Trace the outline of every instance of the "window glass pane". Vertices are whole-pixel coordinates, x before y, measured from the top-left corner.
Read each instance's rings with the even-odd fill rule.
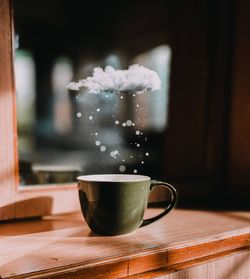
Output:
[[[82,1],[74,1],[75,5],[61,0],[59,9],[55,2],[45,1],[43,5],[27,0],[20,1],[14,0],[14,14],[16,41],[15,68],[17,95],[17,109],[20,180],[21,185],[64,183],[75,181],[78,174],[101,173],[133,173],[153,175],[159,170],[163,160],[162,148],[163,144],[163,134],[167,127],[168,105],[168,95],[171,53],[170,47],[164,43],[142,52],[138,51],[136,55],[131,55],[127,49],[127,42],[114,44],[115,39],[124,25],[118,25],[114,29],[113,19],[101,13],[102,7],[97,8],[93,14],[89,14],[84,17],[75,17],[73,11],[83,6]],[[101,94],[90,94],[83,90],[78,92],[70,91],[65,87],[69,82],[92,75],[93,67],[110,65],[117,69],[127,69],[130,64],[141,64],[157,72],[162,82],[161,91],[141,94],[113,94],[109,93]],[[98,14],[101,24],[97,26],[91,24]]]

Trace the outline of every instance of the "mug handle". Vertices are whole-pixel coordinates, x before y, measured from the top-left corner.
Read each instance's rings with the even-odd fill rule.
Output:
[[[151,218],[145,219],[142,222],[141,227],[148,225],[156,221],[164,216],[173,209],[176,204],[177,200],[177,192],[176,190],[171,184],[164,182],[152,180],[151,182],[150,191],[150,192],[154,190],[155,188],[159,187],[163,187],[167,189],[171,194],[171,199],[170,203],[167,204],[163,212]]]

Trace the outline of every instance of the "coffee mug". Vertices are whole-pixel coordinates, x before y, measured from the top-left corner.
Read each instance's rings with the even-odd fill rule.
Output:
[[[166,215],[176,204],[177,196],[175,188],[171,185],[169,183],[151,180],[148,176],[128,174],[100,174],[96,175],[87,175],[78,177],[78,190],[82,213],[89,227],[94,233],[102,235],[115,235],[126,234],[134,231],[138,228],[152,223]],[[143,219],[145,209],[147,208],[149,193],[157,187],[164,187],[171,193],[171,201],[166,203],[165,209],[159,214],[151,218]]]

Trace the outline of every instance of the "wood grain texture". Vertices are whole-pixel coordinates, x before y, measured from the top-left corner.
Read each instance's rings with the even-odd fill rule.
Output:
[[[113,278],[118,278],[141,273],[156,269],[165,268],[210,256],[214,258],[218,254],[250,246],[250,213],[186,211],[182,210],[175,210],[161,220],[147,227],[141,228],[134,233],[126,235],[110,237],[103,237],[92,234],[80,214],[49,217],[37,220],[3,224],[0,229],[0,278],[10,277],[15,278],[50,278],[62,276],[70,278],[84,278],[87,273],[89,278]],[[147,214],[152,215],[157,213],[159,209],[150,209]]]
[[[231,279],[235,279],[250,278],[250,247],[243,249],[237,249],[232,251],[220,253],[216,255],[210,256],[176,265],[172,266],[169,268],[164,268],[130,276],[126,277],[122,279],[149,279],[153,278],[170,279],[195,278],[209,279],[212,278]]]
[[[192,278],[198,278],[209,279],[213,278],[232,279],[244,279],[242,278],[249,279],[250,277],[250,252],[247,252],[236,255],[215,261],[210,262],[199,266],[188,269],[172,274],[168,277],[162,278],[167,279],[171,279]]]
[[[17,167],[17,150],[16,146],[17,134],[15,122],[15,104],[13,72],[12,57],[12,25],[10,1],[6,0],[1,0],[0,3],[0,219],[6,218],[8,216],[14,216],[14,206],[5,207],[3,211],[2,207],[7,204],[10,200],[14,200],[15,188],[17,183],[16,179]]]

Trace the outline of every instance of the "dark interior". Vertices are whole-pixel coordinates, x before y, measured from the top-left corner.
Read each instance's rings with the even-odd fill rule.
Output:
[[[175,184],[180,196],[179,206],[205,208],[203,207],[234,209],[232,208],[249,209],[250,157],[249,149],[250,135],[250,84],[249,79],[250,43],[247,17],[250,6],[247,1],[216,1],[212,0],[190,1],[101,1],[59,0],[49,1],[13,0],[16,31],[20,37],[19,43],[22,48],[32,50],[36,64],[37,99],[36,106],[37,126],[51,116],[50,96],[51,92],[50,73],[54,58],[61,55],[66,55],[72,59],[74,69],[78,68],[82,60],[90,58],[99,61],[109,53],[118,49],[129,64],[130,58],[160,45],[166,44],[170,46],[172,51],[170,83],[168,122],[165,130],[161,132],[148,131],[149,147],[154,151],[154,157],[142,171],[153,177],[169,181]],[[48,137],[51,132],[36,132],[36,141],[39,148],[56,145],[64,150],[68,148],[68,138]],[[80,148],[75,141],[75,149]],[[70,149],[74,145],[70,141]],[[79,78],[76,74],[74,78]]]

